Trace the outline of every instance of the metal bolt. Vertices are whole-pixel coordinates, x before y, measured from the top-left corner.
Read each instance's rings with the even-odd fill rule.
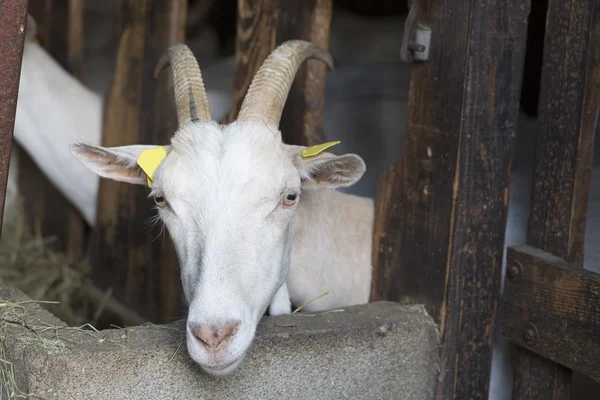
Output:
[[[408,48],[413,51],[422,53],[423,52],[427,49],[426,48],[425,46],[421,44],[417,44],[416,42],[409,42],[408,44]]]
[[[508,278],[512,281],[513,281],[523,274],[523,268],[522,264],[518,261],[517,260],[513,260],[509,266],[508,265],[507,274]]]
[[[538,336],[538,332],[537,328],[534,324],[530,323],[527,323],[526,328],[524,332],[524,339],[527,345],[529,346],[533,346],[536,344]]]

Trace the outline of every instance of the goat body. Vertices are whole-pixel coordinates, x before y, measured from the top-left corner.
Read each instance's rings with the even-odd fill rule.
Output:
[[[373,199],[344,193],[334,190],[316,190],[304,192],[293,220],[291,263],[287,283],[292,303],[298,307],[311,300],[314,301],[302,308],[308,311],[316,311],[367,303],[369,299],[371,280],[372,231],[374,212]],[[328,294],[315,300],[319,296],[325,293]]]
[[[93,226],[95,221],[97,192],[99,184],[98,177],[73,158],[68,156],[67,150],[70,143],[82,139],[89,143],[101,144],[102,103],[99,97],[65,70],[38,44],[27,40],[24,47],[14,132],[14,139],[29,155],[46,176],[73,205],[81,212],[87,222]],[[17,173],[16,164],[9,171],[9,175]]]

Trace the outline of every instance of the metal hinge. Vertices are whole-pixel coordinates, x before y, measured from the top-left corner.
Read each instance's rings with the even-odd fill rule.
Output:
[[[411,62],[415,60],[424,61],[428,59],[429,55],[431,39],[431,29],[427,26],[416,21],[418,6],[418,0],[407,0],[409,9],[409,12],[405,24],[401,47],[401,57],[403,61]]]

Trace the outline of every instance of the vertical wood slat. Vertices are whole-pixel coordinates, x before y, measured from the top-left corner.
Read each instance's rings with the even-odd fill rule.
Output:
[[[172,91],[172,75],[170,67],[156,79],[153,74],[158,60],[171,44],[184,42],[187,0],[160,2],[149,0],[127,0],[122,2],[120,18],[120,35],[114,77],[106,96],[103,126],[103,146],[118,146],[136,144],[168,144],[177,127],[177,120]],[[91,278],[100,289],[113,288],[113,296],[116,300],[153,323],[171,322],[180,317],[180,278],[177,258],[170,238],[156,238],[157,230],[148,231],[148,219],[155,214],[152,201],[147,198],[149,188],[102,179],[99,188],[96,240],[94,247]]]
[[[30,5],[29,12],[35,19],[37,26],[37,38],[47,51],[69,72],[81,80],[84,74],[83,49],[83,18],[84,0],[29,0]]]
[[[532,198],[528,225],[527,244],[581,266],[584,258],[584,238],[592,161],[600,102],[600,6],[596,0],[550,0],[548,9],[539,110],[540,128],[538,139]],[[513,399],[570,399],[571,373],[567,368],[538,356],[523,348],[519,348],[516,367]]]
[[[442,341],[440,373],[436,390],[436,399],[488,398],[492,354],[492,332],[500,293],[501,271],[508,198],[509,177],[514,145],[530,2],[518,0],[505,1],[421,0],[417,19],[433,28],[430,60],[413,64],[408,128],[403,158],[383,176],[379,186],[373,240],[373,277],[371,299],[423,303],[440,326]]]
[[[19,165],[19,189],[24,200],[24,206],[34,233],[37,237],[57,236],[69,259],[77,261],[83,257],[84,247],[85,223],[80,213],[50,181],[26,152],[22,150]],[[37,36],[40,43],[63,68],[80,80],[83,76],[83,0],[30,0],[30,13],[36,21],[37,29]]]
[[[328,50],[329,42],[329,31],[332,9],[332,0],[238,0],[238,17],[236,47],[236,64],[235,87],[232,107],[226,119],[228,123],[233,121],[238,113],[248,88],[257,70],[272,50],[284,41],[294,39],[307,40]],[[312,146],[323,142],[324,136],[322,127],[326,69],[324,64],[315,60],[308,60],[299,69],[291,89],[283,112],[280,127],[285,143]]]
[[[0,71],[3,71],[0,75],[0,231],[2,226],[11,153],[18,92],[27,19],[27,0],[0,0]]]

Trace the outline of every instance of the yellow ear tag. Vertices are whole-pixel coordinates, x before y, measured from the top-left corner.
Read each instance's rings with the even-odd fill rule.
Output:
[[[340,143],[342,142],[340,141],[332,141],[334,142],[329,142],[317,145],[307,148],[303,149],[299,154],[304,158],[315,156],[327,149],[331,147]]]
[[[153,176],[155,171],[161,163],[167,154],[166,149],[162,146],[157,146],[156,148],[145,150],[143,151],[137,160],[137,163],[147,176],[148,185],[151,189],[152,185]]]

